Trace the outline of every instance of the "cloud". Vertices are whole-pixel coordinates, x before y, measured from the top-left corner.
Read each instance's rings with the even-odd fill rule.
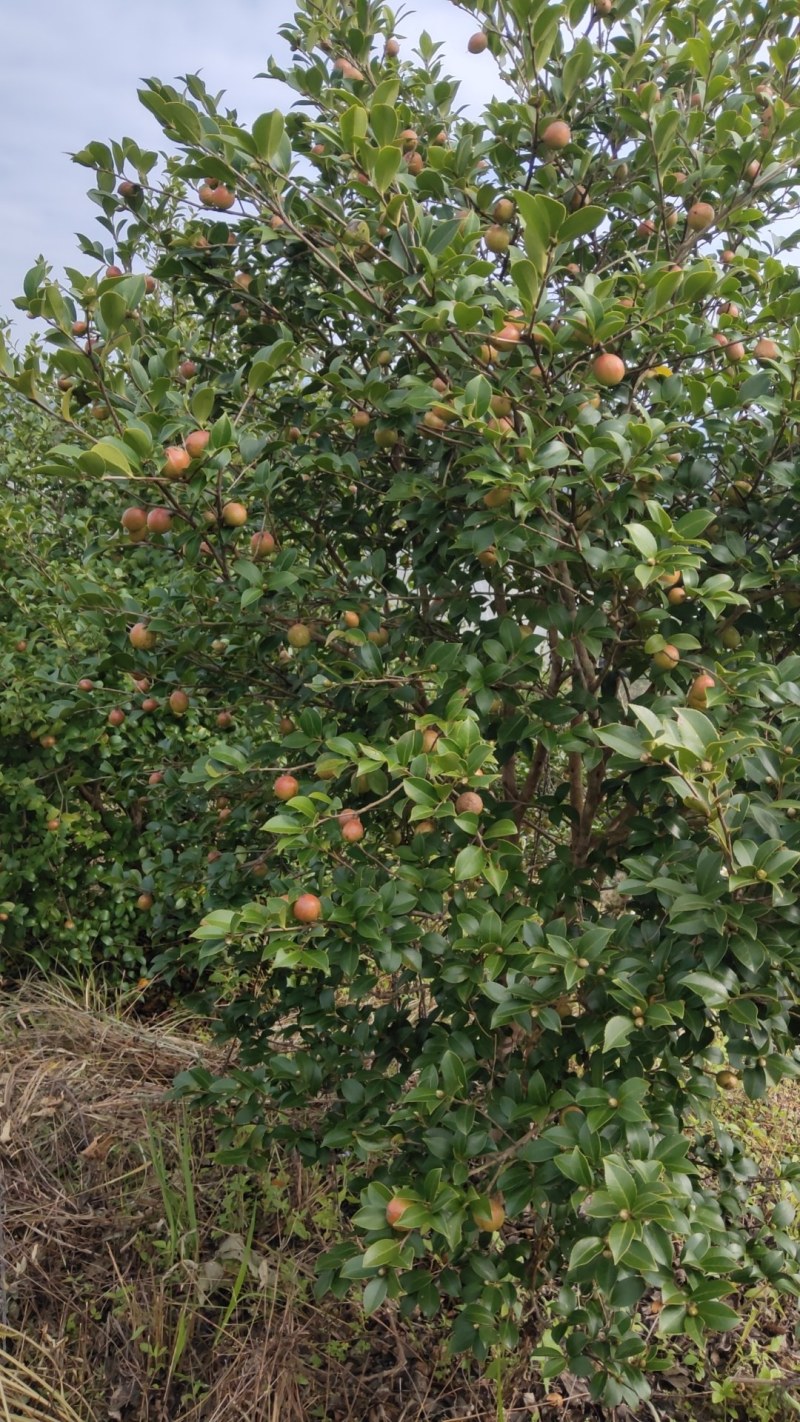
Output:
[[[132,137],[142,146],[163,147],[163,136],[154,119],[139,104],[136,92],[142,78],[156,76],[169,82],[181,74],[199,71],[213,93],[225,89],[227,101],[245,123],[272,106],[287,107],[291,100],[276,82],[256,78],[271,53],[286,59],[288,51],[277,30],[292,16],[293,0],[227,0],[223,16],[218,0],[109,0],[101,5],[94,0],[37,0],[29,6],[3,7],[4,81],[0,97],[4,133],[14,133],[14,142],[0,146],[0,212],[5,236],[0,254],[0,314],[13,314],[11,299],[20,292],[25,271],[43,254],[60,274],[65,264],[81,265],[74,235],[78,230],[97,237],[96,209],[86,196],[90,174],[67,157],[92,139]],[[424,25],[434,40],[444,40],[444,70],[465,82],[459,101],[475,111],[489,100],[496,72],[490,56],[468,57],[465,44],[476,22],[445,0],[425,0]],[[413,14],[402,27],[404,52],[416,45],[423,20]],[[21,339],[28,335],[27,321],[15,323]]]

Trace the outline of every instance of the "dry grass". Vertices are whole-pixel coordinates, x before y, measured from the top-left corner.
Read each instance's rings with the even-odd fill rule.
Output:
[[[223,1058],[177,1016],[143,1024],[122,1004],[82,1001],[59,990],[27,987],[0,997],[0,1422],[411,1422],[576,1422],[601,1419],[578,1379],[563,1380],[560,1407],[542,1405],[544,1389],[523,1356],[508,1362],[505,1414],[478,1369],[445,1361],[443,1330],[400,1320],[388,1305],[366,1324],[356,1301],[313,1300],[314,1259],[341,1235],[340,1179],[283,1156],[262,1174],[215,1163],[212,1122],[167,1099],[173,1077],[196,1061],[221,1071]],[[692,1359],[675,1344],[674,1367],[655,1378],[654,1404],[641,1418],[770,1422],[800,1413],[792,1395],[798,1375],[793,1304],[762,1288],[743,1300],[745,1326],[710,1345],[707,1359]],[[800,1093],[786,1082],[767,1102],[750,1103],[738,1092],[725,1104],[725,1125],[755,1152],[767,1194],[777,1158],[795,1154]],[[720,1411],[713,1389],[715,1374],[735,1380],[733,1401]],[[622,1411],[613,1422],[634,1422]]]

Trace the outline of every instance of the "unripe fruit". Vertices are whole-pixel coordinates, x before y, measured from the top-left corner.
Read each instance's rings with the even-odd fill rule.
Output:
[[[347,819],[341,827],[342,838],[348,843],[355,843],[362,839],[364,835],[364,829],[362,821],[357,817]]]
[[[293,776],[289,774],[283,774],[275,780],[273,788],[276,798],[282,801],[287,801],[299,794],[300,786],[298,780]]]
[[[204,453],[209,443],[210,435],[209,431],[197,429],[191,432],[187,435],[184,442],[186,450],[192,460],[200,459]]]
[[[673,644],[666,644],[663,648],[655,653],[652,659],[654,666],[663,671],[672,670],[678,663],[680,659],[680,652]]]
[[[226,503],[222,509],[222,520],[229,527],[241,527],[247,520],[248,514],[245,506],[238,502],[232,501]]]
[[[496,223],[503,224],[508,224],[513,220],[516,210],[514,202],[508,198],[501,198],[494,204],[493,211],[493,216]]]
[[[491,1233],[500,1230],[505,1221],[505,1211],[502,1201],[498,1195],[490,1198],[488,1213],[485,1207],[475,1207],[472,1212],[473,1221],[480,1230]]]
[[[172,526],[172,515],[169,509],[161,507],[150,510],[147,516],[147,527],[149,531],[161,534],[164,534],[170,531]]]
[[[137,908],[142,911],[146,911],[152,908],[153,904],[153,896],[148,892],[143,892],[137,897],[136,904]]]
[[[315,894],[307,893],[298,897],[292,905],[292,914],[299,923],[310,924],[320,920],[322,913],[322,905],[320,900]]]
[[[162,471],[167,478],[179,478],[188,468],[191,461],[190,456],[186,449],[180,446],[170,446],[165,449],[165,459]]]
[[[757,360],[769,360],[774,361],[780,359],[780,352],[776,343],[768,338],[762,337],[757,341],[753,350],[753,354]]]
[[[716,1082],[720,1088],[727,1091],[735,1089],[738,1084],[738,1077],[733,1071],[726,1069],[716,1073]]]
[[[145,510],[139,507],[132,506],[125,509],[120,521],[123,528],[130,532],[139,532],[147,527],[147,514]]]
[[[273,553],[275,549],[275,539],[267,530],[262,530],[251,535],[250,544],[251,557],[256,561]]]
[[[715,210],[711,204],[704,202],[695,202],[689,209],[687,215],[687,227],[693,231],[703,231],[712,225],[715,221]]]
[[[736,626],[730,626],[723,629],[720,635],[720,640],[722,644],[726,649],[733,650],[737,649],[741,644],[742,640],[741,634]]]
[[[118,727],[122,725],[126,719],[124,711],[120,708],[112,708],[109,712],[107,718],[107,723],[114,727]]]
[[[376,446],[381,449],[388,449],[393,447],[398,443],[399,437],[397,431],[390,427],[383,426],[376,429],[373,436]]]
[[[298,622],[290,626],[287,633],[287,640],[290,646],[296,649],[306,648],[310,645],[312,638],[311,630],[306,624]]]
[[[398,1225],[404,1213],[413,1202],[406,1197],[398,1195],[391,1198],[388,1202],[386,1208],[386,1218],[387,1224],[394,1228]]]
[[[128,636],[131,646],[138,650],[152,650],[156,642],[156,635],[150,630],[145,622],[140,621],[134,624],[130,630]]]
[[[595,357],[592,363],[592,369],[595,377],[601,385],[609,387],[617,385],[624,379],[626,372],[625,364],[620,357],[611,353],[604,353]]]
[[[572,138],[570,126],[562,120],[555,120],[548,124],[541,135],[541,139],[544,145],[550,149],[559,150],[564,148],[570,144]]]
[[[513,495],[513,490],[512,486],[506,485],[499,485],[487,491],[483,498],[484,505],[489,509],[493,509],[502,507],[509,502]]]
[[[456,812],[459,814],[470,813],[479,814],[483,811],[484,803],[480,795],[472,791],[465,791],[457,797],[455,804]]]
[[[467,46],[468,52],[473,55],[477,55],[483,53],[486,49],[488,45],[488,37],[484,31],[479,31],[472,35],[468,41]]]
[[[511,235],[505,226],[497,224],[489,227],[484,234],[484,242],[489,251],[497,255],[504,254],[508,249],[511,243]]]
[[[181,689],[175,689],[169,696],[168,703],[171,710],[175,715],[182,715],[186,713],[190,704],[188,695]]]

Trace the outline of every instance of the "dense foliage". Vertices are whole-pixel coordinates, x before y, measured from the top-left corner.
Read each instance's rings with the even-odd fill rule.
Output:
[[[655,1292],[661,1333],[730,1328],[736,1317],[725,1296],[759,1277],[798,1287],[790,1169],[768,1205],[749,1199],[751,1167],[714,1119],[715,1095],[741,1081],[752,1096],[797,1068],[800,656],[799,290],[772,224],[795,214],[800,138],[796,25],[776,0],[672,7],[625,1],[474,0],[473,61],[499,93],[479,120],[461,115],[432,40],[407,59],[387,8],[364,0],[305,0],[287,33],[295,58],[282,77],[300,96],[289,114],[264,113],[248,131],[191,75],[181,90],[150,80],[141,94],[172,146],[164,167],[132,143],[92,143],[76,159],[94,170],[103,240],[82,239],[84,266],[59,287],[40,262],[18,304],[46,324],[46,350],[2,358],[6,386],[62,428],[26,483],[4,514],[4,839],[25,816],[24,853],[2,864],[10,952],[142,953],[165,979],[184,972],[239,1052],[226,1079],[189,1072],[181,1088],[227,1112],[228,1159],[265,1155],[272,1140],[345,1162],[363,1248],[350,1237],[323,1262],[321,1289],[363,1281],[366,1308],[454,1309],[454,1343],[482,1354],[514,1341],[521,1316],[538,1309],[544,1374],[578,1373],[607,1405],[641,1398],[660,1347],[637,1307]]]

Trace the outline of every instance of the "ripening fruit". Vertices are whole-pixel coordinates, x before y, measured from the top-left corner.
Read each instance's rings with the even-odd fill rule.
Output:
[[[735,1072],[726,1069],[716,1073],[716,1081],[718,1085],[722,1090],[729,1091],[735,1089],[738,1084],[738,1078]]]
[[[153,896],[148,892],[143,892],[137,897],[136,904],[137,908],[142,911],[147,911],[151,909],[153,905]]]
[[[165,451],[165,460],[162,471],[167,478],[179,478],[188,468],[191,461],[190,456],[186,449],[180,446],[168,446]]]
[[[343,618],[344,626],[349,629],[356,629],[360,624],[360,617],[358,613],[352,610],[346,610],[343,614]]]
[[[715,221],[715,210],[711,204],[704,202],[695,202],[689,209],[687,215],[687,225],[691,231],[703,231],[712,225]]]
[[[570,144],[572,138],[570,126],[564,120],[555,120],[548,124],[540,136],[544,145],[550,149],[559,150],[564,148]]]
[[[208,431],[199,429],[191,432],[187,435],[184,442],[186,450],[192,460],[199,459],[204,453],[209,443],[210,435]]]
[[[626,372],[625,364],[620,357],[611,353],[602,353],[592,360],[592,369],[595,377],[601,385],[608,387],[617,385],[624,379]]]
[[[510,198],[501,198],[495,204],[493,208],[493,216],[496,223],[503,224],[508,224],[513,220],[516,210],[515,203]]]
[[[77,320],[72,323],[71,329],[74,337],[85,335],[88,329],[88,323],[84,320]]]
[[[286,716],[281,716],[279,723],[279,729],[282,735],[289,735],[294,731],[295,727],[294,723],[290,717]]]
[[[399,41],[395,37],[391,37],[385,42],[384,53],[385,57],[390,58],[395,58],[398,56],[400,49]]]
[[[228,710],[221,710],[216,717],[216,724],[221,729],[229,729],[233,724],[233,714]]]
[[[282,801],[287,801],[298,795],[300,789],[300,785],[297,779],[293,776],[289,774],[281,774],[274,782],[273,789],[275,796]]]
[[[486,492],[483,497],[483,502],[486,508],[493,509],[502,507],[509,502],[513,495],[513,487],[509,485],[498,485]]]
[[[234,204],[236,200],[235,193],[230,190],[225,184],[220,184],[211,191],[211,200],[210,205],[220,210],[229,210]]]
[[[125,179],[118,186],[117,191],[119,195],[126,199],[131,199],[139,195],[141,191],[140,186],[131,180]]]
[[[105,277],[108,279],[120,277],[123,275],[122,269],[115,265],[108,265],[105,271]]]
[[[669,589],[667,593],[667,599],[670,605],[676,606],[681,604],[688,596],[686,588],[682,585],[676,585]]]
[[[56,737],[50,734],[48,734],[41,737],[39,742],[43,749],[53,749],[57,743]]]
[[[433,726],[427,726],[422,733],[422,749],[424,753],[430,753],[435,747],[441,736],[441,732]]]
[[[251,556],[255,561],[274,552],[276,546],[274,537],[267,530],[262,530],[251,535],[250,544]]]
[[[472,1212],[473,1221],[480,1230],[491,1233],[500,1230],[505,1221],[505,1211],[502,1201],[498,1195],[490,1197],[488,1213],[485,1207],[476,1206]]]
[[[145,622],[139,621],[133,625],[129,632],[128,637],[130,644],[137,650],[152,650],[156,643],[156,635],[150,630]]]
[[[161,534],[169,532],[172,526],[172,515],[169,509],[162,507],[158,507],[150,510],[147,516],[147,527],[149,531]]]
[[[665,671],[671,670],[677,665],[680,660],[680,651],[672,644],[666,644],[663,648],[655,653],[652,658],[654,666],[660,670]]]
[[[457,814],[470,813],[479,814],[483,811],[484,803],[480,795],[472,791],[465,791],[456,798],[455,805]]]
[[[341,73],[342,77],[351,81],[355,81],[363,79],[361,71],[346,58],[342,57],[334,61],[333,68]]]
[[[322,913],[322,905],[320,899],[315,895],[308,892],[299,896],[292,906],[292,914],[297,921],[304,924],[311,924],[320,920]]]
[[[84,692],[88,692],[94,689],[94,684],[92,680],[88,678],[81,678],[76,685],[78,689]]]
[[[398,1226],[404,1213],[414,1202],[408,1198],[401,1195],[395,1195],[388,1202],[386,1208],[386,1220],[388,1225],[394,1228]]]
[[[126,719],[124,711],[120,708],[112,708],[109,712],[107,718],[107,723],[114,727],[118,727],[122,725]]]
[[[498,561],[497,552],[492,546],[478,553],[477,560],[483,567],[488,568],[495,566]]]
[[[156,710],[159,704],[156,698],[152,697],[146,697],[141,704],[141,710],[145,713],[150,713]]]
[[[308,647],[311,643],[312,637],[310,628],[304,623],[297,622],[289,627],[287,634],[287,640],[290,646],[296,649],[300,649]]]
[[[181,689],[174,689],[169,697],[168,702],[171,711],[176,715],[182,715],[186,713],[190,704],[188,695]]]
[[[145,510],[139,507],[132,506],[125,509],[120,521],[123,528],[130,532],[139,532],[145,529],[147,525],[147,514]]]
[[[745,169],[745,176],[751,183],[755,181],[760,172],[761,166],[758,160],[753,160],[748,163]]]
[[[760,337],[753,349],[753,354],[757,360],[769,360],[774,361],[779,359],[780,353],[778,346],[774,341],[768,338]]]
[[[225,504],[222,509],[222,519],[225,524],[230,527],[240,527],[246,522],[248,515],[246,507],[241,503],[234,501],[230,501]]]
[[[745,358],[745,348],[742,342],[735,341],[726,343],[724,350],[725,359],[730,363],[737,363]]]
[[[60,828],[60,820],[57,818],[52,818],[47,820],[46,825],[46,829],[51,832],[57,832]]]
[[[370,423],[370,418],[369,414],[366,410],[356,409],[351,416],[353,426],[357,429],[364,429],[368,427]]]
[[[193,378],[197,375],[198,368],[195,362],[190,359],[185,359],[178,367],[178,372],[183,379],[186,380]]]
[[[415,151],[410,151],[404,155],[404,161],[408,172],[413,176],[418,176],[423,170],[425,166],[424,160],[421,154]]]
[[[489,227],[484,234],[484,242],[489,251],[497,255],[505,254],[511,243],[511,235],[506,226],[496,224]]]
[[[524,329],[518,322],[506,322],[498,332],[492,334],[489,338],[491,344],[504,351],[513,349],[519,343]]]
[[[708,673],[700,673],[692,682],[687,698],[687,705],[693,709],[702,710],[707,707],[707,692],[715,687],[716,683],[714,678]]]
[[[488,45],[488,37],[484,31],[479,31],[472,35],[468,41],[467,46],[468,52],[473,55],[477,55],[483,53],[486,49]]]
[[[163,781],[163,771],[152,771],[148,777],[148,784],[152,786],[159,784]]]
[[[346,820],[341,826],[341,830],[342,838],[348,843],[355,843],[361,840],[364,835],[364,829],[362,821],[356,816]]]

